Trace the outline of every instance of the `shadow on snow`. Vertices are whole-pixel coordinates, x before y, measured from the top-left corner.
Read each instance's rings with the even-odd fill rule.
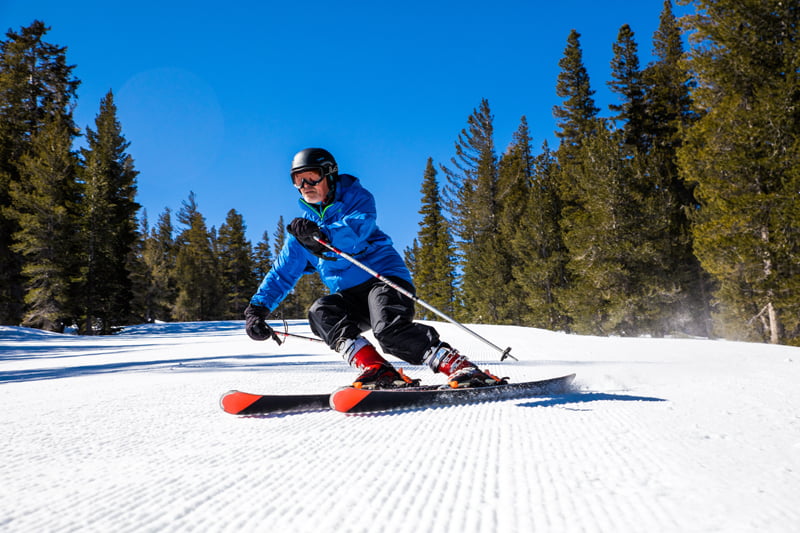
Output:
[[[664,402],[668,400],[662,398],[632,395],[607,393],[597,392],[584,392],[582,393],[570,393],[560,396],[531,400],[516,405],[523,407],[545,407],[564,406],[572,404],[587,404],[592,402],[607,401],[648,402]],[[581,409],[573,408],[573,410],[589,410],[587,409]]]
[[[273,359],[299,356],[296,354],[281,354],[279,355],[237,355],[220,358],[193,358],[165,359],[141,361],[123,361],[114,363],[81,365],[70,367],[41,368],[0,371],[0,383],[20,382],[128,372],[161,371],[165,370],[174,371],[221,371],[230,370],[237,371],[263,369],[273,367],[297,367],[318,366],[323,368],[327,366],[341,366],[334,362],[305,361],[301,362],[279,361]],[[315,357],[307,354],[302,355],[309,357]]]
[[[665,402],[669,400],[661,398],[644,396],[595,392],[571,392],[561,395],[544,396],[535,398],[503,398],[482,400],[478,402],[462,402],[444,403],[435,405],[419,406],[377,412],[359,413],[351,413],[346,416],[363,417],[372,417],[395,416],[427,410],[434,410],[480,404],[504,402],[517,402],[516,407],[563,407],[568,410],[581,411],[587,411],[591,408],[565,407],[574,404],[578,405],[604,401],[625,402]]]

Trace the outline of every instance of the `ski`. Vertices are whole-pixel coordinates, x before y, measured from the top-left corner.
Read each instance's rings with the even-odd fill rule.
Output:
[[[507,384],[476,388],[446,389],[435,387],[417,387],[398,389],[384,389],[368,390],[345,387],[330,395],[330,406],[337,411],[348,413],[359,413],[389,410],[433,407],[458,404],[511,399],[565,393],[575,377],[575,373],[564,376],[536,381]]]
[[[329,403],[330,394],[273,395],[252,394],[236,390],[231,390],[222,395],[220,399],[220,405],[225,412],[236,415],[255,415],[285,412],[293,412],[331,409]]]
[[[285,412],[296,412],[320,410],[330,410],[330,393],[314,394],[285,395],[277,394],[258,394],[245,392],[237,390],[230,390],[222,395],[220,399],[220,407],[227,413],[237,415],[258,415]],[[431,390],[438,389],[440,385],[417,386],[413,390]]]
[[[501,400],[562,393],[567,391],[576,374],[570,374],[565,376],[543,380],[476,388],[452,389],[442,388],[438,385],[430,385],[398,389],[386,389],[368,390],[345,387],[331,394],[270,395],[249,393],[236,390],[227,391],[220,399],[220,405],[226,413],[242,416],[294,412],[327,410],[331,408],[341,412],[358,413],[405,408],[433,407],[447,405]]]
[[[284,395],[254,394],[231,389],[220,397],[220,407],[227,413],[237,415],[258,415],[285,412],[296,412],[320,410],[330,410],[330,393],[316,394]],[[433,390],[438,389],[440,385],[417,386],[413,390]]]

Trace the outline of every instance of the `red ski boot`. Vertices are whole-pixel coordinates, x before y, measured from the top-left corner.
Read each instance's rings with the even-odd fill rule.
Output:
[[[352,384],[353,387],[363,389],[382,389],[406,387],[419,385],[419,379],[413,380],[395,368],[379,354],[375,348],[363,336],[353,340],[349,339],[342,342],[337,347],[347,363],[363,371]]]
[[[436,372],[442,372],[448,376],[448,385],[453,388],[483,387],[507,383],[508,378],[500,378],[486,371],[482,371],[474,364],[447,343],[440,343],[437,347],[431,348],[425,358],[428,365]]]

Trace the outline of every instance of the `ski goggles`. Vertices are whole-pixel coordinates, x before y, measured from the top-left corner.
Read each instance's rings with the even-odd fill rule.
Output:
[[[292,175],[292,181],[294,186],[298,189],[302,189],[306,185],[311,186],[315,186],[322,182],[327,176],[321,175],[317,180],[306,178],[302,178],[299,184],[296,179],[296,175],[300,173],[299,172]]]

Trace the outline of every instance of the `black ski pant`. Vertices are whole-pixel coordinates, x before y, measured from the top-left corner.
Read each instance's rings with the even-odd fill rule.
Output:
[[[377,279],[372,279],[364,283],[323,297],[314,302],[310,308],[308,316],[312,331],[326,342],[334,350],[340,340],[357,338],[361,333],[371,329],[383,352],[415,365],[422,364],[425,352],[431,347],[439,344],[439,335],[435,329],[426,325],[413,322],[414,312],[414,301]],[[392,281],[415,295],[414,286],[401,278],[390,277]]]

